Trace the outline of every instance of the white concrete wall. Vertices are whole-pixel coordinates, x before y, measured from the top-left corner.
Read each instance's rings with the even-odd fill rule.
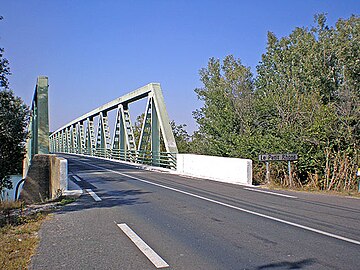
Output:
[[[59,191],[63,192],[67,190],[68,190],[68,166],[67,159],[62,158],[55,155],[49,155],[50,157],[50,179],[49,183],[50,187],[49,188],[50,196],[52,199],[55,198]]]
[[[177,154],[177,172],[180,174],[196,177],[209,179],[223,182],[246,185],[252,185],[252,160],[248,159],[231,158],[211,156],[188,154]]]
[[[60,159],[60,189],[64,191],[64,190],[68,190],[68,164],[67,159],[57,157]]]

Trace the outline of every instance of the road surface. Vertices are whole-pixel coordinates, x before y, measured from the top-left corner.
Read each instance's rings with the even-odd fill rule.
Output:
[[[68,160],[70,178],[84,190],[84,194],[75,202],[66,206],[49,221],[45,222],[40,231],[40,244],[37,255],[32,258],[31,269],[195,269],[360,269],[360,199],[296,192],[274,191],[197,179],[181,177],[175,174],[142,170],[126,164],[87,157],[64,155]]]

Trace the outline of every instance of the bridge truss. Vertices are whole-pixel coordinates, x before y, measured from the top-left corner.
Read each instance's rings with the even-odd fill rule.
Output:
[[[136,163],[147,164],[175,169],[176,167],[176,155],[178,151],[167,113],[161,88],[159,83],[151,83],[147,85],[114,100],[89,112],[58,129],[50,135],[50,151],[54,153],[70,153],[87,155],[120,160]],[[145,111],[143,115],[141,132],[138,140],[133,128],[130,117],[129,104],[145,98],[147,98]],[[111,135],[108,116],[110,112],[116,110],[115,126]],[[95,135],[94,126],[94,119],[97,118],[97,132]]]

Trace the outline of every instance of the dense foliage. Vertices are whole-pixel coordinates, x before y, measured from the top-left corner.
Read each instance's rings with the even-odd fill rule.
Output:
[[[0,193],[3,188],[11,188],[12,184],[9,180],[9,175],[14,174],[18,174],[22,172],[22,162],[25,152],[25,142],[27,134],[26,129],[29,117],[29,112],[28,108],[19,97],[14,96],[13,92],[9,90],[8,77],[10,74],[10,70],[8,61],[3,55],[4,50],[0,48]]]
[[[191,137],[187,132],[185,128],[186,128],[186,124],[183,124],[177,125],[173,119],[170,123],[177,146],[179,153],[188,153],[190,150],[190,143]],[[140,136],[145,114],[143,112],[141,115],[137,116],[136,120],[133,126],[134,135],[136,143],[139,143]],[[160,133],[160,151],[162,152],[166,152],[166,151],[162,135]],[[151,148],[151,144],[150,139],[147,143],[146,148],[149,152]]]
[[[14,96],[14,92],[5,89],[0,91],[0,190],[3,188],[10,188],[12,183],[8,180],[8,176],[12,174],[22,174],[22,162],[25,152],[25,147],[24,143],[27,135],[26,129],[29,115],[28,108],[19,97]]]
[[[302,186],[306,185],[321,189],[350,190],[356,187],[356,170],[359,164],[360,74],[360,17],[353,16],[346,20],[339,19],[335,27],[327,27],[325,15],[315,16],[316,26],[311,28],[297,28],[288,36],[278,39],[273,33],[269,32],[266,52],[262,55],[262,59],[257,68],[257,75],[254,79],[249,68],[243,66],[239,60],[230,55],[222,61],[211,58],[207,67],[200,70],[200,78],[204,87],[194,90],[204,103],[203,107],[193,113],[200,129],[193,135],[192,152],[206,154],[234,157],[251,158],[254,162],[255,181],[262,182],[264,178],[264,164],[258,162],[258,155],[266,153],[298,153],[300,159],[293,164],[293,182],[289,182],[286,171],[286,163],[278,162],[271,162],[272,180],[286,186],[298,185]]]
[[[191,151],[190,143],[191,139],[191,136],[187,133],[186,128],[186,124],[183,124],[177,125],[174,120],[170,122],[170,124],[172,129],[179,153],[187,153]]]

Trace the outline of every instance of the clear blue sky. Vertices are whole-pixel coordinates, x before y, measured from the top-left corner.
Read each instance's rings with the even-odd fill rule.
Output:
[[[342,0],[281,0],[261,1],[199,0],[185,1],[165,0],[159,1],[61,0],[1,0],[0,13],[4,18],[0,23],[0,47],[4,48],[13,74],[10,78],[11,88],[29,105],[31,101],[37,76],[44,75],[49,76],[50,106],[50,129],[54,130],[83,114],[126,93],[151,82],[161,82],[170,118],[179,123],[186,123],[190,132],[197,128],[192,116],[192,111],[201,106],[194,92],[195,88],[201,86],[198,73],[200,68],[205,67],[210,57],[222,58],[229,54],[233,54],[254,71],[261,58],[261,54],[265,52],[267,31],[272,31],[279,37],[287,35],[296,27],[312,26],[314,13],[328,13],[328,24],[334,25],[338,18],[348,18],[352,14],[359,15],[360,1]]]

